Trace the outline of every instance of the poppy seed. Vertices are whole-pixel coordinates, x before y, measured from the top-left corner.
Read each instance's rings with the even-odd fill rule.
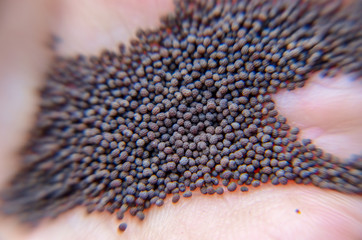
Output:
[[[241,184],[240,191],[247,191],[246,185],[258,186],[269,181],[275,185],[293,181],[350,193],[361,193],[361,166],[356,159],[341,163],[338,158],[325,152],[307,140],[299,141],[299,129],[290,125],[285,117],[281,117],[271,95],[283,88],[290,90],[303,87],[312,73],[323,70],[328,74],[338,71],[360,75],[361,58],[360,37],[357,30],[361,24],[361,7],[358,3],[328,11],[332,3],[307,1],[301,6],[285,1],[276,0],[275,4],[242,0],[238,1],[177,1],[174,13],[162,19],[162,27],[154,30],[139,30],[127,48],[122,44],[118,52],[104,51],[97,56],[82,56],[70,58],[56,58],[41,89],[41,100],[36,122],[22,156],[25,164],[6,191],[5,207],[10,213],[19,214],[24,221],[36,222],[47,216],[55,216],[77,205],[86,205],[89,212],[96,210],[114,212],[122,219],[126,211],[143,220],[143,210],[154,206],[162,206],[168,194],[173,194],[172,202],[177,203],[182,192],[184,197],[190,197],[197,188],[204,194],[221,194],[225,191],[219,184],[219,178],[229,191],[234,191]],[[127,226],[120,224],[120,231]],[[175,31],[182,26],[182,32]],[[331,11],[337,14],[326,14]]]
[[[120,231],[124,232],[127,228],[127,224],[125,223],[121,223],[118,227]]]

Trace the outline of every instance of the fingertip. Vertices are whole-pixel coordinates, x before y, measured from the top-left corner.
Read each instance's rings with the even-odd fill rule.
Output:
[[[345,159],[354,153],[360,153],[362,146],[362,126],[360,122],[362,115],[362,95],[360,94],[362,87],[362,82],[360,78],[356,79],[354,75],[350,75],[338,74],[333,77],[323,77],[320,72],[312,75],[306,82],[304,87],[292,91],[282,90],[273,96],[275,102],[279,113],[287,118],[289,123],[293,127],[298,127],[300,130],[300,139],[312,139],[315,144],[322,149],[339,157]]]

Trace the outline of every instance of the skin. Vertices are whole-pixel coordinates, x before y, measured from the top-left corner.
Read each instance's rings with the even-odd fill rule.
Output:
[[[362,196],[344,194],[311,186],[291,184],[284,186],[273,186],[266,184],[256,189],[250,189],[248,193],[242,193],[238,190],[233,193],[227,192],[220,196],[203,196],[196,190],[191,199],[182,198],[177,204],[172,204],[170,197],[166,199],[164,206],[160,208],[154,207],[147,211],[143,222],[126,214],[127,232],[121,233],[116,229],[120,221],[108,213],[95,213],[87,215],[84,208],[79,207],[62,215],[54,220],[45,219],[35,229],[19,224],[14,217],[0,217],[0,239],[163,239],[344,239],[359,239],[362,235]],[[125,42],[131,38],[138,27],[148,27],[157,26],[159,16],[172,10],[172,0],[139,0],[81,1],[63,0],[54,1],[38,0],[24,1],[20,4],[15,1],[3,1],[0,26],[0,108],[0,188],[4,187],[7,180],[21,164],[15,150],[27,140],[27,131],[32,125],[38,99],[36,90],[44,79],[44,73],[53,54],[46,46],[51,31],[62,40],[57,46],[58,55],[71,56],[76,53],[97,54],[102,48],[116,46],[116,42]],[[291,92],[279,91],[273,98],[280,113],[288,119],[289,125],[300,127],[302,137],[312,138],[317,145],[327,151],[343,158],[353,153],[360,153],[362,146],[362,98],[361,94],[362,82],[353,80],[348,76],[339,75],[332,79],[324,79],[315,73],[304,87]]]

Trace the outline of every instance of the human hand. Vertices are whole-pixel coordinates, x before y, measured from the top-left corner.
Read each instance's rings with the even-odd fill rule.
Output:
[[[220,196],[205,196],[194,192],[192,199],[181,199],[179,203],[173,205],[169,197],[162,208],[151,208],[147,213],[146,219],[142,222],[127,215],[126,220],[129,226],[126,232],[120,234],[116,227],[119,222],[115,217],[107,213],[94,213],[88,216],[82,206],[70,211],[51,221],[46,219],[35,230],[29,230],[6,218],[2,220],[2,231],[5,239],[120,239],[237,239],[243,237],[249,239],[325,239],[358,239],[362,234],[360,227],[362,220],[362,205],[360,196],[348,195],[311,186],[303,186],[290,183],[285,186],[273,186],[267,183],[256,189],[251,188],[248,193],[225,193]],[[84,2],[60,1],[52,4],[41,1],[20,6],[12,2],[5,2],[9,8],[8,16],[17,26],[12,25],[11,29],[18,30],[4,35],[1,46],[6,57],[1,57],[3,68],[0,73],[1,77],[1,108],[3,113],[1,119],[0,158],[2,182],[6,180],[18,166],[19,162],[14,152],[25,140],[24,134],[32,125],[33,114],[36,110],[37,97],[34,90],[41,84],[42,74],[46,69],[51,54],[45,49],[44,44],[50,30],[62,40],[57,47],[58,53],[65,56],[71,56],[76,53],[97,54],[100,49],[116,45],[118,41],[128,42],[138,27],[157,26],[158,17],[172,9],[171,1],[163,1],[133,1],[131,6],[128,1],[96,2]],[[317,145],[328,152],[344,158],[361,150],[362,127],[360,123],[362,98],[359,93],[362,83],[340,76],[330,79],[322,79],[316,74],[307,82],[305,87],[291,92],[280,91],[273,96],[279,112],[288,119],[289,124],[301,128],[303,138],[312,138]],[[28,15],[30,19],[18,20]],[[23,34],[27,37],[18,37],[18,33]]]

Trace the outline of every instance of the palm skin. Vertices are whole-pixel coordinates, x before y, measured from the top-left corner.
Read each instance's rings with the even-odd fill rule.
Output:
[[[128,215],[125,220],[129,226],[126,232],[120,234],[117,230],[118,219],[108,213],[95,213],[87,216],[84,208],[80,207],[66,213],[54,220],[45,220],[38,227],[31,229],[19,225],[14,218],[0,218],[0,239],[207,239],[359,239],[362,235],[362,202],[360,196],[344,194],[311,186],[291,184],[284,186],[274,186],[267,184],[246,193],[237,192],[224,194],[220,196],[204,196],[196,191],[191,199],[183,199],[177,204],[173,205],[169,197],[162,208],[153,207],[146,212],[146,218],[143,222]],[[81,1],[61,0],[50,3],[44,0],[28,1],[20,6],[13,1],[4,2],[7,12],[4,16],[7,21],[0,28],[1,43],[0,48],[6,54],[0,55],[0,108],[2,112],[0,119],[0,186],[4,186],[7,180],[16,170],[20,162],[14,151],[26,140],[26,131],[31,127],[38,99],[35,91],[40,84],[52,53],[46,47],[49,32],[54,33],[61,40],[56,48],[60,55],[71,56],[77,53],[96,54],[103,48],[114,46],[119,42],[126,42],[133,37],[136,28],[157,26],[159,16],[171,11],[173,7],[171,0],[143,0]],[[288,119],[289,124],[299,127],[303,138],[312,138],[317,145],[329,152],[343,158],[349,157],[353,153],[360,153],[362,146],[362,97],[360,93],[362,86],[361,81],[352,81],[349,77],[340,75],[332,79],[323,79],[316,73],[308,81],[305,87],[291,92],[279,91],[273,98],[280,113]]]

